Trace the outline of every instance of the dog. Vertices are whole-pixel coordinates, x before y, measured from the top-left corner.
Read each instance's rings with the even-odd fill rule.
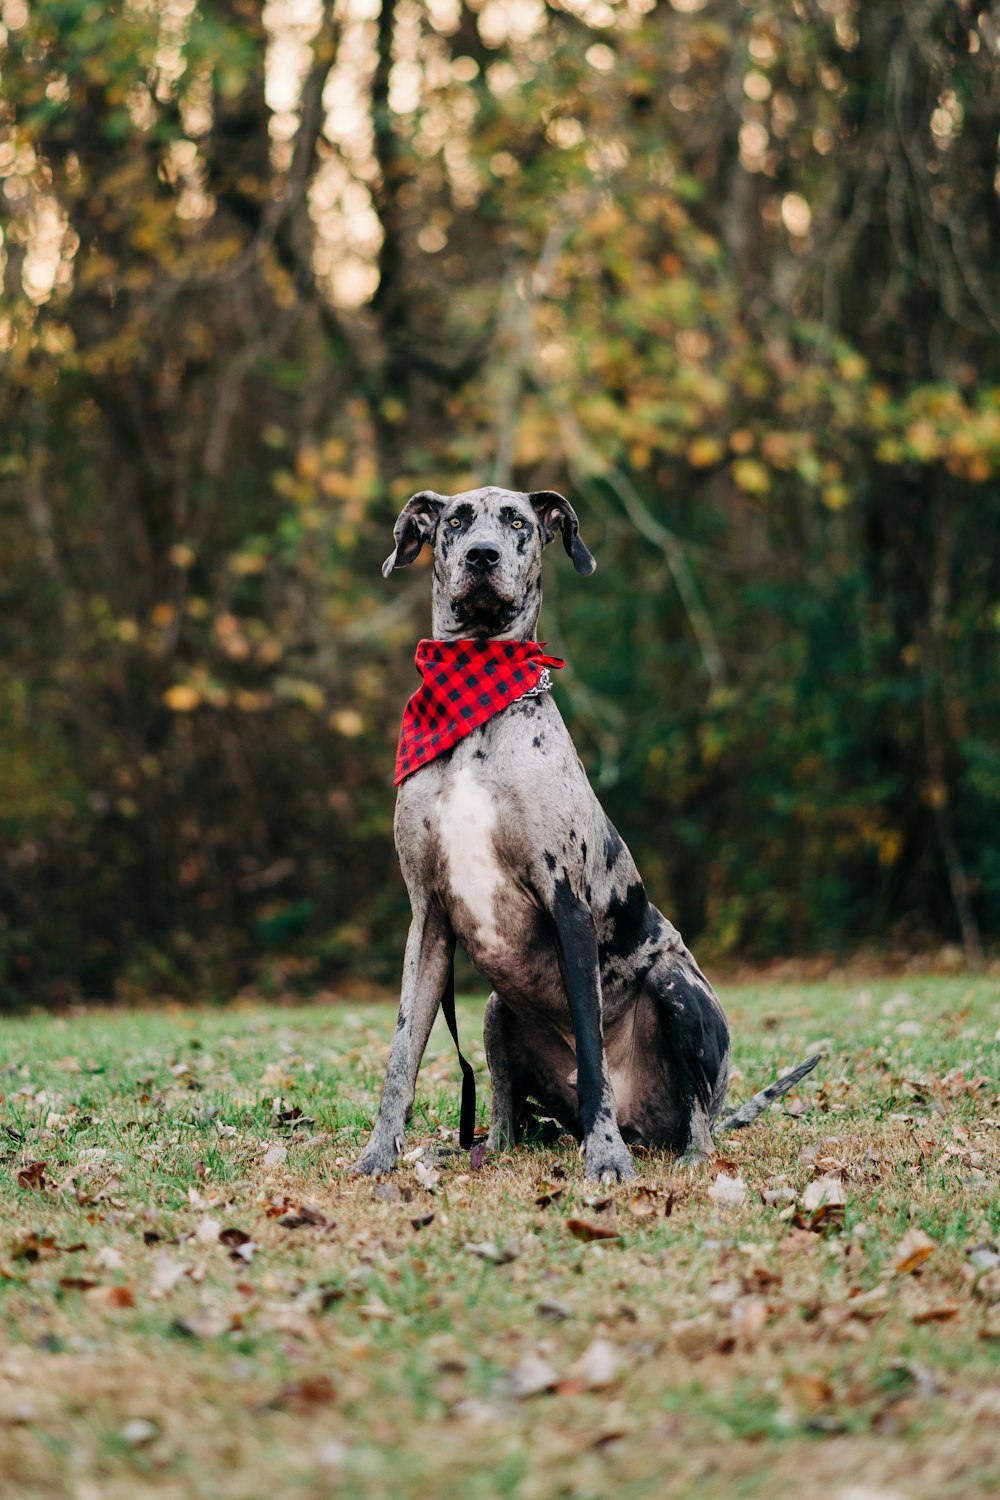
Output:
[[[549,691],[546,667],[533,690],[516,698],[400,779],[394,837],[412,908],[397,1024],[374,1128],[352,1174],[388,1174],[396,1163],[412,1107],[418,1070],[440,1002],[453,998],[453,957],[457,940],[492,987],[483,1026],[493,1099],[487,1150],[498,1151],[517,1142],[533,1105],[580,1140],[587,1180],[619,1182],[636,1176],[630,1144],[667,1148],[680,1155],[708,1156],[724,1101],[730,1064],[730,1035],[723,1007],[675,928],[648,899],[631,854],[600,805]],[[449,496],[426,490],[411,497],[398,517],[383,576],[412,563],[425,543],[433,549],[432,629],[439,643],[532,643],[542,603],[542,551],[559,535],[578,574],[590,575],[596,567],[570,502],[554,491],[524,493],[488,487]],[[755,1096],[720,1128],[745,1126],[819,1061],[814,1056]]]

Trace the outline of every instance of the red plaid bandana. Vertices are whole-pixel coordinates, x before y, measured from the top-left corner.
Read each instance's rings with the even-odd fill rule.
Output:
[[[424,683],[411,697],[403,714],[395,771],[396,785],[517,699],[548,687],[546,668],[562,669],[564,660],[544,654],[544,643],[509,640],[468,640],[446,641],[424,639],[418,645],[414,661]]]

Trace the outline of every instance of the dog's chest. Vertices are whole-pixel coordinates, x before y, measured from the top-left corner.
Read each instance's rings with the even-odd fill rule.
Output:
[[[502,943],[499,912],[500,897],[510,882],[498,859],[494,839],[497,817],[497,808],[490,789],[471,766],[464,766],[448,779],[437,801],[436,818],[439,855],[439,879],[451,910],[453,924],[467,948],[488,952],[496,951]]]

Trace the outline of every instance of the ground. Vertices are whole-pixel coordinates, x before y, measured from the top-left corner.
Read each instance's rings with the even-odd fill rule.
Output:
[[[639,1183],[599,1193],[585,1183],[573,1142],[522,1147],[473,1171],[455,1141],[460,1078],[449,1038],[439,1022],[425,1063],[406,1159],[391,1182],[346,1181],[343,1172],[373,1119],[395,1011],[379,1005],[154,1010],[5,1020],[0,1037],[0,1175],[6,1208],[0,1231],[0,1495],[106,1500],[142,1497],[513,1497],[775,1496],[801,1491],[835,1500],[964,1500],[994,1492],[1000,1465],[1000,1122],[997,979],[956,977],[743,986],[723,990],[735,1038],[734,1103],[818,1045],[827,1053],[815,1074],[749,1131],[720,1140],[716,1162],[687,1169],[662,1154],[641,1157]],[[460,1025],[488,1101],[478,1001],[459,1006]]]

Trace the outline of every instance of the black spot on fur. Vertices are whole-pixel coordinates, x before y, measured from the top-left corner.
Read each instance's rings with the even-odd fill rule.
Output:
[[[575,842],[577,838],[577,834],[575,829],[570,829],[569,837],[571,842]]]
[[[429,831],[431,827],[430,819],[425,816],[422,821],[425,830]]]
[[[668,1062],[671,1076],[681,1108],[680,1117],[689,1122],[691,1112],[697,1104],[707,1109],[728,1047],[728,1030],[723,1014],[692,976],[678,963],[667,983],[653,984],[651,988],[657,1015],[658,1051]],[[678,1149],[685,1149],[689,1141],[678,1142]]]
[[[606,826],[604,841],[604,852],[606,868],[610,873],[624,848],[623,841],[612,823],[608,820]]]
[[[487,759],[485,752],[478,748],[474,753],[474,759],[484,761]]]
[[[547,867],[551,873],[556,869],[556,857],[551,853],[546,850],[544,856]]]
[[[599,957],[602,973],[608,960],[631,956],[639,950],[648,930],[650,919],[650,910],[642,882],[637,880],[629,886],[623,895],[614,894],[607,904],[606,915],[609,926],[608,936],[599,946]]]

